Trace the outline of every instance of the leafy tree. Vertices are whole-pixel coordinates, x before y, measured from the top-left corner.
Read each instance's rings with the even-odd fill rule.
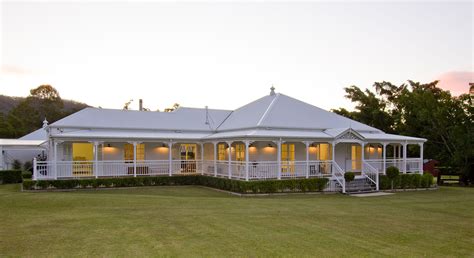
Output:
[[[334,111],[340,114],[389,132],[393,132],[399,134],[425,138],[429,140],[425,145],[425,157],[439,160],[443,165],[455,167],[464,174],[465,178],[474,177],[472,168],[474,153],[474,112],[471,100],[467,94],[457,97],[451,96],[450,91],[445,91],[437,87],[438,81],[423,84],[418,82],[410,81],[399,86],[394,85],[389,82],[374,82],[375,94],[368,90],[364,91],[355,86],[346,88],[347,98],[356,103],[356,111],[351,112],[341,109]]]
[[[62,110],[64,106],[63,102],[56,89],[49,85],[42,85],[30,91],[30,95],[18,104],[15,108],[11,110],[8,116],[8,120],[10,124],[15,125],[16,128],[15,137],[19,137],[35,130],[42,126],[42,121],[46,118],[49,122],[53,122],[65,116]]]
[[[58,92],[55,88],[50,85],[40,85],[39,87],[30,90],[30,96],[33,97],[40,99],[54,101],[60,101],[61,99]]]
[[[165,107],[164,112],[171,112],[179,108],[180,106],[180,104],[176,103],[170,108],[166,108]]]
[[[133,99],[130,99],[129,101],[124,104],[123,109],[124,110],[129,110],[130,109],[130,105],[133,101]]]
[[[332,110],[334,112],[347,117],[377,128],[382,130],[386,132],[393,132],[393,119],[387,111],[387,103],[368,90],[363,91],[356,86],[352,86],[345,89],[346,93],[345,97],[351,99],[351,101],[357,103],[356,108],[355,106],[356,111],[350,112],[343,108],[336,110]]]

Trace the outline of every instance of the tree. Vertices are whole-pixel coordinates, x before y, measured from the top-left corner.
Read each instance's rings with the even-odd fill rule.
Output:
[[[53,101],[57,101],[61,100],[60,96],[58,92],[55,88],[50,85],[40,85],[39,87],[30,90],[30,96],[33,97],[40,99]]]
[[[410,81],[399,86],[394,85],[389,82],[374,82],[375,94],[368,90],[364,91],[355,86],[346,88],[347,98],[356,103],[356,111],[351,112],[341,109],[334,111],[340,114],[386,131],[404,135],[426,138],[428,141],[425,145],[425,157],[437,159],[445,166],[450,166],[454,167],[467,178],[472,178],[474,173],[470,168],[473,162],[474,152],[474,122],[472,101],[467,94],[454,98],[450,93],[437,87],[438,81],[423,84],[418,82]]]
[[[166,108],[165,107],[164,112],[170,112],[174,111],[180,107],[180,104],[176,103],[170,108]]]
[[[130,109],[130,105],[133,101],[133,99],[130,99],[129,101],[124,104],[123,109],[124,110],[129,110]]]
[[[387,103],[368,90],[363,91],[356,86],[352,86],[345,89],[346,93],[345,97],[349,99],[353,102],[357,103],[356,108],[355,106],[356,111],[352,112],[345,110],[347,109],[341,108],[332,112],[334,112],[347,117],[377,128],[382,130],[386,132],[392,132],[394,131],[392,127],[393,123],[393,119],[387,111]]]
[[[22,101],[14,108],[8,114],[7,120],[11,125],[15,125],[15,137],[20,137],[39,128],[41,128],[43,119],[47,119],[51,123],[56,121],[66,115],[63,111],[64,104],[57,90],[53,87],[49,85],[42,85],[34,89],[30,90],[30,95]]]

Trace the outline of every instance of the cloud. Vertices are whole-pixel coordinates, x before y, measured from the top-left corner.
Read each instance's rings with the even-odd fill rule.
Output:
[[[0,72],[1,74],[10,75],[25,75],[32,74],[33,72],[33,71],[22,67],[11,65],[2,65],[0,68]]]
[[[454,95],[458,95],[466,93],[469,93],[469,83],[474,82],[474,71],[451,71],[453,72],[448,72],[441,75],[436,79],[440,81],[438,85],[441,89],[448,90]]]

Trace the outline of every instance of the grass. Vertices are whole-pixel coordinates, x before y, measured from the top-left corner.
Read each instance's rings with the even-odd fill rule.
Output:
[[[404,192],[389,196],[358,198],[338,194],[326,195],[298,195],[263,197],[238,197],[204,188],[191,186],[171,187],[156,187],[92,191],[25,193],[19,191],[19,185],[1,185],[0,190],[0,256],[207,256],[370,256],[374,257],[387,256],[432,256],[474,256],[474,188],[447,187],[436,191]]]

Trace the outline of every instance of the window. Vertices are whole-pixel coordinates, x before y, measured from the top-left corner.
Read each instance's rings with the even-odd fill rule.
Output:
[[[93,154],[93,144],[91,143],[73,143],[72,146],[72,153],[73,161],[91,161],[94,159]]]
[[[134,149],[133,144],[128,144],[128,143],[124,145],[124,160],[129,161],[133,161],[134,159]],[[142,161],[140,160],[145,160],[145,144],[136,144],[137,153],[136,158],[137,160]]]
[[[72,165],[72,172],[74,176],[88,176],[92,175],[93,171],[92,160],[94,159],[93,148],[93,144],[89,143],[72,143],[72,155],[74,163]]]
[[[294,171],[295,150],[295,145],[293,144],[282,144],[281,147],[281,154],[282,168],[282,172],[289,172],[293,173]]]
[[[235,148],[236,161],[244,161],[245,159],[245,145],[243,144],[237,144],[236,143]]]
[[[225,160],[226,152],[225,145],[224,143],[220,143],[219,145],[218,143],[218,160]]]
[[[181,160],[195,160],[196,156],[196,152],[197,146],[196,144],[181,144],[180,147],[180,156]]]
[[[359,145],[352,145],[351,148],[351,169],[354,171],[360,171],[361,169],[361,165],[362,147]]]
[[[318,148],[317,159],[320,160],[328,160],[332,159],[330,144],[326,143],[322,143],[317,145],[319,146]]]

